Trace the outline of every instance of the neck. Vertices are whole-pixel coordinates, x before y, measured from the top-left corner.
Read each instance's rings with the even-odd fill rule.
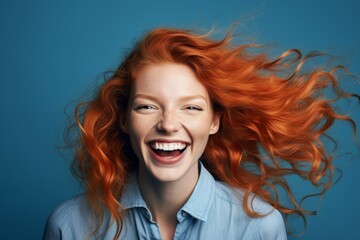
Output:
[[[197,182],[199,176],[198,171],[197,165],[194,169],[190,169],[182,178],[175,181],[161,181],[153,177],[149,172],[142,168],[139,168],[138,180],[141,193],[147,205],[150,210],[155,221],[159,221],[163,220],[170,221],[176,221],[176,214],[189,198]]]

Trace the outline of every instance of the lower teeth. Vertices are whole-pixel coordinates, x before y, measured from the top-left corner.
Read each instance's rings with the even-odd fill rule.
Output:
[[[180,155],[184,150],[178,150],[168,151],[158,150],[154,150],[154,152],[158,155],[162,157],[176,157]]]

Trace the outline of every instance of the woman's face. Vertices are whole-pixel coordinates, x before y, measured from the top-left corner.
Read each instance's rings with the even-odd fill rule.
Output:
[[[204,86],[200,83],[192,69],[185,65],[168,63],[169,64],[158,64],[150,65],[141,70],[135,80],[130,97],[130,102],[127,123],[127,128],[133,149],[139,159],[139,174],[147,174],[162,182],[173,181],[178,181],[182,179],[193,179],[198,176],[198,160],[202,154],[206,146],[209,135],[217,132],[219,125],[219,116],[213,113],[211,102],[207,91]]]

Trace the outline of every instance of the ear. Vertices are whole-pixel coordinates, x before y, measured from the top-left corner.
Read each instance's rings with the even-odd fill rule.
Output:
[[[212,122],[210,129],[209,134],[210,135],[214,134],[218,132],[220,126],[220,122],[221,114],[219,113],[214,113],[213,119]]]
[[[123,132],[127,134],[129,133],[128,129],[128,125],[127,124],[126,119],[120,119],[120,127]]]

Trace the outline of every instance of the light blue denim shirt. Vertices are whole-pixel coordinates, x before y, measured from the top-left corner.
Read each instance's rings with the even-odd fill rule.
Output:
[[[254,210],[261,214],[269,214],[263,217],[255,218],[248,217],[243,208],[243,192],[232,188],[221,182],[215,180],[212,176],[202,164],[200,164],[200,175],[196,186],[191,196],[182,208],[178,211],[177,216],[178,222],[173,240],[224,240],[240,239],[247,240],[286,240],[287,236],[282,216],[278,211],[274,209],[268,204],[256,198],[253,202],[253,206]],[[85,195],[83,194],[69,200],[60,205],[49,217],[43,237],[44,240],[77,239],[113,239],[116,229],[115,223],[110,226],[110,218],[108,214],[105,214],[105,219],[100,229],[96,235],[91,235],[91,222],[92,218],[89,203]],[[125,190],[121,202],[126,210],[125,219],[121,233],[120,239],[137,240],[135,239],[148,240],[160,240],[161,237],[158,225],[152,218],[151,214],[142,197],[135,177],[132,177]],[[103,230],[109,228],[108,232]]]

